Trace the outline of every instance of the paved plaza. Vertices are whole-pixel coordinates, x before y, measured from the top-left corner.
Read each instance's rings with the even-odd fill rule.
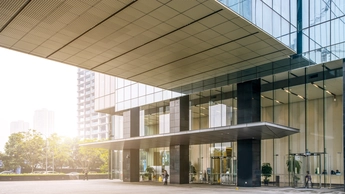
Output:
[[[199,184],[191,184],[179,185],[171,184],[166,186],[160,183],[149,182],[131,183],[125,183],[115,180],[107,180],[103,179],[101,180],[91,180],[87,181],[79,180],[49,181],[4,181],[0,182],[0,194],[121,194],[125,193],[138,194],[165,194],[169,193],[180,194],[200,194],[225,193],[229,194],[242,193],[257,193],[268,194],[273,193],[302,193],[306,194],[311,193],[345,193],[340,189],[305,189],[283,188],[270,187],[248,188],[238,188],[230,186]]]

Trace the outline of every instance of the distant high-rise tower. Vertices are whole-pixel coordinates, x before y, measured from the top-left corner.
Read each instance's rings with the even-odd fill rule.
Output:
[[[22,121],[18,120],[20,121],[14,121],[10,123],[10,131],[11,135],[13,133],[24,132],[29,130],[29,122]]]
[[[77,110],[78,118],[78,137],[82,139],[108,139],[110,135],[108,135],[110,128],[111,118],[109,114],[95,112],[95,74],[94,72],[82,69],[78,69],[78,112]]]
[[[48,137],[55,132],[54,125],[55,127],[55,116],[53,111],[50,111],[46,109],[42,109],[40,110],[36,110],[34,114],[34,116],[33,129],[41,133],[44,137]]]

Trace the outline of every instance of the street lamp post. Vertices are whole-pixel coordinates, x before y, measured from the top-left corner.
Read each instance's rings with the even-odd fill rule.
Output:
[[[52,169],[54,173],[54,151],[53,149],[52,156],[53,157],[52,164]]]
[[[47,158],[47,154],[48,142],[46,138],[46,146],[45,150],[46,158],[46,167],[45,171],[47,174],[47,165],[48,161]]]

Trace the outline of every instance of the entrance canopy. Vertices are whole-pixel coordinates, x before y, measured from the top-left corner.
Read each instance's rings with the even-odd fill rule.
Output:
[[[300,132],[299,129],[288,127],[266,122],[259,122],[257,123],[243,124],[239,125],[197,130],[186,131],[175,133],[162,134],[150,136],[128,138],[124,139],[93,143],[83,144],[82,146],[98,148],[102,148],[118,150],[129,149],[142,149],[160,147],[167,147],[177,145],[192,145],[213,143],[228,142],[234,142],[238,140],[249,139],[259,139],[263,140],[267,139],[280,138]]]
[[[0,46],[6,48],[98,72],[161,88],[168,89],[230,73],[286,58],[295,52],[234,12],[215,0],[120,0],[67,1],[63,0],[46,1],[42,0],[10,0],[1,2],[0,9],[1,13],[0,22]]]

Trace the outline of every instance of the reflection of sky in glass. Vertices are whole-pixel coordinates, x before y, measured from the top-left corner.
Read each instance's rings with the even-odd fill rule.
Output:
[[[280,41],[294,50],[297,50],[296,43],[297,36],[296,32],[297,24],[296,14],[297,16],[296,0],[293,1],[285,0],[227,0],[219,0],[219,2],[223,4],[239,14],[260,28],[267,32]]]
[[[120,78],[116,78],[116,86],[115,111],[119,111],[124,110],[135,107],[153,103],[158,102],[165,100],[182,96],[182,94],[177,92],[166,90],[160,88],[147,85],[127,80]]]
[[[317,63],[325,62],[345,57],[345,1],[341,0],[322,0],[318,1],[302,1],[302,16],[301,20],[302,24],[302,48],[303,56]],[[276,38],[295,51],[297,50],[297,4],[298,0],[217,0],[239,14]]]

